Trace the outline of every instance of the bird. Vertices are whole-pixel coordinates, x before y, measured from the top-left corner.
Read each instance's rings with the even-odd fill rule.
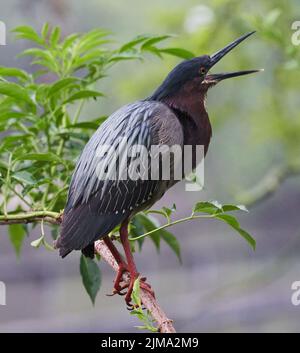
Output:
[[[125,302],[130,305],[134,281],[140,277],[132,254],[128,237],[128,228],[131,220],[138,212],[148,209],[163,196],[165,192],[177,182],[171,172],[170,180],[164,180],[160,173],[158,178],[120,178],[120,172],[127,172],[133,157],[124,157],[124,141],[131,147],[136,145],[143,146],[148,152],[153,145],[180,146],[204,146],[204,157],[208,150],[212,135],[212,129],[206,107],[206,97],[209,89],[225,79],[254,73],[261,70],[248,70],[214,74],[209,70],[235,47],[254,33],[254,31],[243,35],[212,55],[204,55],[180,62],[166,77],[158,88],[148,98],[125,105],[112,114],[99,127],[85,146],[78,160],[70,183],[66,206],[63,212],[60,234],[54,245],[63,258],[74,250],[81,250],[84,256],[94,258],[94,242],[102,238],[117,262],[119,267],[114,283],[113,294],[125,294]],[[109,235],[119,225],[120,240],[124,250],[126,261],[121,255]],[[140,280],[140,286],[154,295],[154,291],[143,276]],[[122,275],[127,271],[130,275],[130,282],[122,286]],[[199,163],[192,149],[192,171]],[[110,171],[113,165],[118,172],[117,176]],[[119,150],[117,157],[108,149]],[[176,164],[170,164],[173,173]],[[146,173],[149,177],[150,167],[146,168]]]

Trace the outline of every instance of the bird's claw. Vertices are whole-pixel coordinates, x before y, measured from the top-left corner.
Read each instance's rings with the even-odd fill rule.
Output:
[[[113,296],[117,294],[121,296],[122,296],[126,295],[126,291],[124,292],[121,291],[126,288],[126,287],[124,288],[120,288],[122,289],[117,291],[116,289],[113,289],[112,293],[108,294],[105,295],[107,296]]]
[[[138,278],[139,274],[137,273],[133,275],[132,274],[126,295],[125,300],[126,303],[128,308],[131,310],[138,306],[136,305],[131,303],[132,297],[131,299],[134,283],[137,278]],[[146,291],[155,298],[155,294],[151,287],[146,281],[146,277],[142,277],[141,279],[140,277],[140,288]]]
[[[142,279],[141,278],[140,287],[140,288],[144,289],[146,291],[155,298],[155,293],[152,288],[151,285],[149,285],[146,281],[146,277],[144,277],[142,282]]]
[[[109,296],[113,296],[117,294],[123,296],[125,296],[125,300],[128,310],[132,310],[137,306],[134,304],[132,304],[132,297],[131,299],[134,284],[135,280],[139,277],[139,273],[130,273],[129,268],[128,268],[127,264],[122,264],[119,268],[114,282],[114,286],[113,291],[111,294],[106,294]],[[146,281],[146,277],[141,277],[140,280],[140,288],[146,291],[155,298],[155,294],[151,287]],[[130,279],[129,283],[126,283],[122,285],[121,284],[123,280],[123,275],[125,272],[129,272],[130,274]]]

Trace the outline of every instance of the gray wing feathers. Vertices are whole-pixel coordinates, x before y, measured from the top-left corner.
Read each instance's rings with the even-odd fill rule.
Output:
[[[151,145],[161,143],[170,145],[177,144],[183,145],[183,134],[181,126],[176,116],[168,107],[161,103],[148,101],[140,101],[123,107],[110,116],[97,130],[86,145],[78,161],[71,181],[67,203],[64,213],[60,236],[56,246],[68,249],[81,249],[97,239],[107,234],[117,225],[125,219],[137,208],[155,201],[166,190],[160,190],[162,182],[149,180],[108,180],[106,165],[110,166],[117,162],[109,153],[103,155],[98,153],[100,148],[105,145],[113,147],[113,149],[124,148],[124,140],[129,147],[138,144],[150,149]],[[126,170],[128,161],[120,157],[117,161],[119,169]]]

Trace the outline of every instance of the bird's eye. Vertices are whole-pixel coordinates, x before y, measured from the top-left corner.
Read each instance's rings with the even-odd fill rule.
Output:
[[[206,69],[203,65],[201,68],[200,66],[200,74],[202,74],[202,75],[206,73]]]

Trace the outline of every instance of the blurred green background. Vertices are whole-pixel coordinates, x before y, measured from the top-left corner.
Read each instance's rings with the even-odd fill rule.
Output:
[[[177,226],[172,229],[182,244],[183,265],[179,265],[175,256],[167,247],[162,247],[160,256],[148,241],[142,253],[135,256],[141,272],[146,275],[155,289],[160,302],[170,317],[174,319],[177,331],[293,331],[300,332],[300,308],[291,304],[291,284],[300,278],[300,221],[299,217],[300,195],[300,120],[299,113],[300,47],[292,44],[292,23],[300,18],[299,1],[233,0],[196,1],[192,0],[114,1],[91,0],[84,2],[77,0],[14,0],[7,2],[1,1],[1,21],[6,24],[8,31],[19,25],[28,24],[39,29],[45,21],[61,26],[64,34],[86,31],[98,26],[109,29],[116,41],[121,42],[140,34],[175,34],[170,44],[188,49],[199,55],[212,53],[247,31],[257,30],[256,34],[236,49],[216,66],[213,71],[265,68],[263,73],[224,82],[209,92],[207,106],[213,126],[213,137],[205,165],[205,190],[198,193],[185,192],[182,183],[171,189],[159,204],[169,206],[176,202],[179,216],[187,214],[195,201],[214,199],[224,202],[240,202],[248,204],[251,212],[241,218],[241,222],[257,239],[257,249],[254,254],[245,243],[222,224],[202,221]],[[0,280],[7,284],[7,306],[0,308],[0,331],[135,331],[134,325],[138,323],[128,315],[120,298],[104,296],[111,291],[113,273],[103,265],[103,283],[94,309],[85,293],[78,274],[78,254],[74,254],[62,262],[55,253],[32,249],[27,241],[19,265],[7,239],[6,229],[2,226],[0,244]],[[150,57],[143,62],[125,62],[113,68],[99,88],[107,94],[107,98],[87,106],[83,112],[86,117],[111,113],[121,105],[148,96],[179,60],[173,57],[157,58]],[[26,59],[15,59],[15,55],[24,47],[24,42],[15,42],[11,34],[7,32],[7,45],[0,47],[1,56],[0,65],[28,67]]]

